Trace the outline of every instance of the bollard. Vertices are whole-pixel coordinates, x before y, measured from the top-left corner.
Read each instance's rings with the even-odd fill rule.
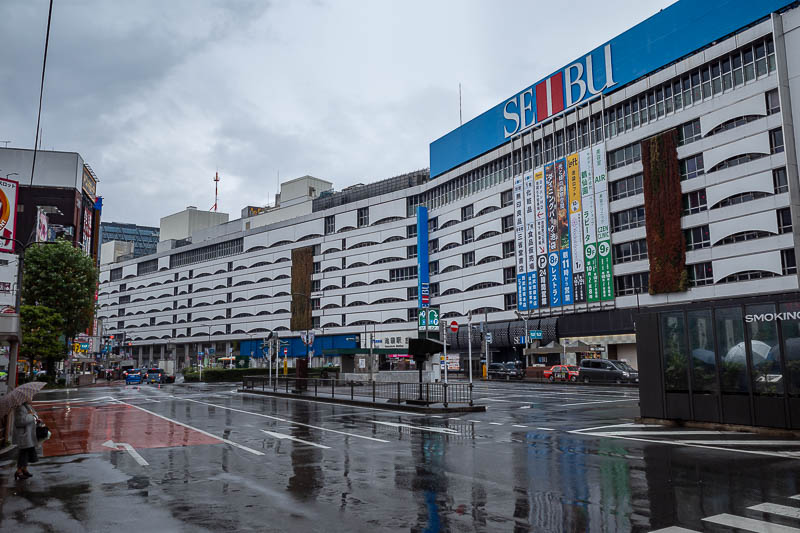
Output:
[[[473,395],[472,397],[473,384],[471,383],[469,383],[469,405],[472,406],[473,406]]]
[[[317,385],[318,381],[315,377],[314,384],[314,392],[315,398],[317,395]]]
[[[331,380],[331,397],[333,398],[335,395],[335,380]]]
[[[372,383],[372,402],[375,403],[376,391],[376,385],[374,380]]]
[[[448,388],[448,384],[446,383],[443,384],[444,396],[444,406],[446,409],[448,405],[447,396]]]
[[[350,383],[351,393],[351,402],[354,398],[354,383],[352,382]]]
[[[400,399],[401,393],[400,391],[401,387],[400,382],[398,382],[397,385],[397,403],[399,404],[401,400]]]

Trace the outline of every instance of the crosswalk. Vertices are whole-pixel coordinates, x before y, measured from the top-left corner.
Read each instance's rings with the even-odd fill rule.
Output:
[[[726,513],[718,514],[702,518],[702,522],[739,530],[760,533],[800,533],[800,507],[769,502],[765,502],[747,507],[745,512],[749,511],[752,514],[761,513],[761,518],[773,519],[777,518],[783,522],[779,523],[763,519]],[[697,530],[676,526],[671,526],[652,531],[650,533],[696,533]],[[795,495],[788,498],[795,501],[800,500],[800,495]]]

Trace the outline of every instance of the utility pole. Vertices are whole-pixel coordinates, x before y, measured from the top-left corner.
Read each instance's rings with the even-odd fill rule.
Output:
[[[468,349],[469,371],[469,382],[471,385],[473,381],[472,374],[473,370],[472,369],[472,343],[471,345],[472,337],[472,314],[473,313],[469,312],[468,317]]]
[[[485,327],[484,338],[484,347],[486,364],[487,372],[487,380],[489,376],[488,371],[489,367],[491,363],[490,361],[489,346],[488,337],[489,339],[488,318],[488,311],[484,310],[484,316],[485,314],[484,323]]]

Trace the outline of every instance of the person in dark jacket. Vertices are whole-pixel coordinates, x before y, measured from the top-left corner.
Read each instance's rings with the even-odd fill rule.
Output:
[[[25,479],[33,477],[27,469],[28,464],[38,460],[35,448],[38,444],[35,430],[38,419],[32,407],[26,403],[16,408],[14,420],[14,429],[12,439],[19,451],[17,467],[15,474],[15,479]]]

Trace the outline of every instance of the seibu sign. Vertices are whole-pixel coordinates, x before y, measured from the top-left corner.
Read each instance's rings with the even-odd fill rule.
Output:
[[[602,50],[602,61],[604,65],[599,74],[595,72],[596,61],[591,53],[555,74],[516,95],[505,102],[503,107],[504,129],[504,137],[508,138],[533,126],[600,93],[605,89],[614,86],[611,44],[607,43]]]

